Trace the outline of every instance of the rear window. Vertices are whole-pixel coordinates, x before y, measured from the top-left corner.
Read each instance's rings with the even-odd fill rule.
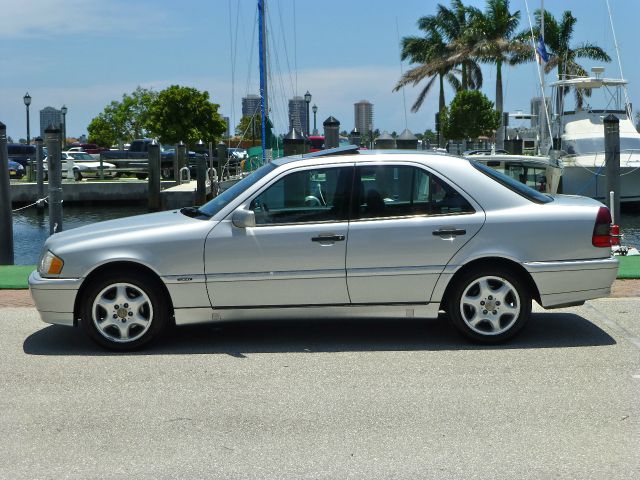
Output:
[[[483,164],[473,160],[469,160],[474,167],[489,177],[518,194],[531,201],[537,203],[548,203],[553,201],[552,197],[546,194],[540,192],[496,170]]]

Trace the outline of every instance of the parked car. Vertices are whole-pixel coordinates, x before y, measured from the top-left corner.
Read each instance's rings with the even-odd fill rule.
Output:
[[[75,142],[77,143],[72,143],[68,145],[67,151],[72,152],[85,152],[92,155],[99,155],[100,152],[110,150],[106,148],[101,147],[96,144],[88,143],[81,143]]]
[[[477,342],[494,343],[510,339],[522,329],[530,317],[532,298],[545,308],[567,307],[609,294],[619,264],[611,254],[610,215],[605,205],[586,197],[542,194],[474,160],[438,154],[365,151],[347,148],[273,160],[204,205],[104,222],[55,234],[45,242],[38,267],[29,277],[31,292],[42,320],[51,324],[80,325],[94,341],[107,348],[123,351],[140,347],[155,339],[171,324],[183,325],[206,322],[252,319],[348,316],[437,317],[444,308],[452,324],[464,335]]]
[[[10,177],[11,178],[21,179],[24,176],[25,172],[25,168],[19,163],[15,161],[11,160],[8,161],[8,166]]]
[[[31,145],[16,143],[8,143],[7,146],[7,151],[9,160],[12,160],[21,164],[25,168],[30,160],[35,160],[36,154],[36,149],[35,145]]]
[[[73,173],[75,181],[79,181],[86,177],[100,177],[100,161],[94,159],[90,154],[83,152],[61,152],[62,163],[61,167],[62,173],[62,178],[67,178],[68,174],[68,160],[74,161],[73,168]],[[109,178],[115,176],[115,165],[107,162],[103,162],[102,166],[105,177]],[[48,180],[48,156],[43,160],[44,180]]]

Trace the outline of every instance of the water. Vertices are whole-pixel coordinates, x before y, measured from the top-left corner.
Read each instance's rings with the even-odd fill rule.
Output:
[[[15,264],[20,265],[27,265],[36,264],[43,244],[49,235],[48,214],[38,215],[34,207],[13,214]],[[67,230],[101,221],[148,213],[146,205],[126,206],[71,206],[64,206],[64,229]],[[620,223],[621,230],[624,235],[623,244],[635,247],[640,249],[640,212],[623,213]]]
[[[37,263],[42,246],[49,235],[49,223],[47,211],[43,215],[39,215],[34,206],[21,211],[13,213],[14,247],[14,257],[16,265],[31,265]],[[92,206],[70,205],[64,207],[63,216],[63,223],[64,231],[101,221],[148,213],[147,205],[121,206]]]

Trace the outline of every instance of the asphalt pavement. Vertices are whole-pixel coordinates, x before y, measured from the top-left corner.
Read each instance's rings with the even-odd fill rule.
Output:
[[[41,323],[34,308],[0,308],[0,479],[143,479],[204,478],[245,479],[640,479],[640,297],[593,300],[581,307],[552,311],[535,310],[530,324],[515,341],[501,347],[480,347],[464,341],[442,320],[307,321],[244,323],[179,328],[150,349],[134,354],[112,354],[92,344],[81,330]]]

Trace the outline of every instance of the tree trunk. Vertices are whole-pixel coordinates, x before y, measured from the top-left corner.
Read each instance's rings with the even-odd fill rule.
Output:
[[[463,91],[468,89],[468,72],[467,74],[468,67],[465,61],[461,65],[461,87]]]
[[[503,97],[502,76],[501,69],[502,63],[501,61],[497,61],[496,64],[496,110],[502,113],[503,109]]]
[[[440,113],[444,110],[445,106],[444,85],[444,76],[441,74],[439,74],[439,84],[440,88],[439,97],[439,111]]]

